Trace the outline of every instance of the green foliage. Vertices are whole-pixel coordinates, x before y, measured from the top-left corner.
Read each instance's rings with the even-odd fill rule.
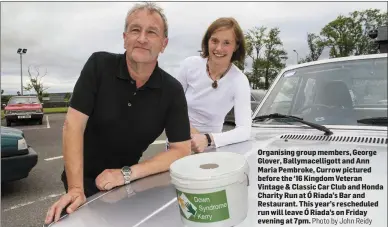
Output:
[[[263,26],[259,27],[255,27],[249,30],[245,35],[247,46],[247,54],[252,60],[252,71],[248,72],[245,72],[251,84],[254,89],[260,88],[267,89],[272,81],[276,77],[277,73],[286,65],[281,61],[288,58],[286,56],[287,54],[283,48],[283,44],[279,37],[280,31],[278,28],[272,28],[267,33],[267,28]],[[264,84],[262,83],[261,78],[265,78]]]
[[[66,94],[64,98],[64,99],[67,103],[71,97],[71,93],[66,93]]]
[[[340,15],[334,20],[330,22],[322,29],[320,34],[322,38],[324,46],[330,48],[330,57],[334,58],[337,57],[343,57],[357,55],[373,54],[378,53],[377,47],[374,43],[368,36],[369,31],[378,27],[386,24],[388,20],[387,12],[382,12],[378,9],[369,9],[362,11],[355,11],[346,16]]]
[[[34,76],[31,71],[31,65],[28,69],[29,76],[30,80],[26,86],[24,86],[24,88],[27,92],[28,91],[34,90],[36,93],[40,101],[42,102],[42,97],[47,97],[45,96],[44,95],[44,91],[48,89],[47,87],[44,87],[42,80],[43,77],[47,75],[47,68],[44,75],[40,75],[39,68],[37,67],[35,67],[36,73]]]
[[[3,104],[7,104],[9,100],[12,96],[13,95],[2,95],[1,98],[1,103]]]
[[[302,63],[314,61],[318,60],[322,53],[325,46],[325,45],[320,36],[313,33],[307,33],[307,42],[309,50],[309,54],[304,58],[302,59],[297,63]]]
[[[241,62],[237,61],[233,63],[242,71],[243,73],[245,69],[245,62]],[[70,99],[70,96],[69,97]]]

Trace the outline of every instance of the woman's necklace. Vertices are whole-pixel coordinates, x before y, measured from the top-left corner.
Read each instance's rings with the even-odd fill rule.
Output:
[[[208,61],[207,62],[206,67],[208,75],[213,81],[212,86],[215,90],[218,86],[217,80],[213,80],[211,76],[209,68]],[[220,79],[227,74],[227,73],[230,69],[232,64],[230,63],[226,71],[221,75]]]

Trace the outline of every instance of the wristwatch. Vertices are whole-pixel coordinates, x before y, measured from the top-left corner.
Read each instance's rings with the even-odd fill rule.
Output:
[[[211,146],[212,143],[210,135],[206,133],[205,135],[207,139],[208,143],[208,146]]]
[[[124,184],[129,184],[131,179],[131,174],[132,172],[130,167],[128,166],[124,166],[123,168],[122,166],[121,173],[123,174],[124,180]]]

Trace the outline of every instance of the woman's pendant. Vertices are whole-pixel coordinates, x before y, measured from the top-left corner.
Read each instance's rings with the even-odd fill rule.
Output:
[[[218,87],[217,80],[216,80],[212,83],[212,87],[215,89]]]

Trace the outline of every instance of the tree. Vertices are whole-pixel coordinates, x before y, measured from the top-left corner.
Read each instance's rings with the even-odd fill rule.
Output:
[[[362,11],[355,11],[350,14],[353,19],[360,28],[361,31],[356,38],[355,55],[374,54],[378,53],[378,48],[375,44],[373,40],[369,38],[368,33],[371,30],[376,29],[380,26],[387,25],[388,20],[388,16],[387,12],[383,13],[378,9],[369,9]]]
[[[245,66],[245,60],[244,62],[236,61],[234,63],[244,74]]]
[[[333,21],[328,24],[322,29],[321,34],[325,39],[324,44],[330,48],[330,57],[334,58],[337,57],[344,57],[352,55],[356,45],[356,40],[354,37],[360,33],[359,27],[357,27],[355,22],[352,18],[341,15]]]
[[[318,60],[321,55],[324,48],[324,43],[319,35],[317,35],[313,33],[308,33],[307,36],[307,42],[309,50],[309,54],[304,58],[297,63],[300,63],[309,62]]]
[[[246,46],[247,46],[246,51],[246,55],[252,59],[252,71],[250,72],[244,73],[246,74],[253,89],[256,89],[259,85],[260,81],[260,77],[261,77],[259,68],[258,68],[260,64],[258,63],[261,52],[262,47],[263,48],[264,44],[265,32],[267,28],[263,26],[259,27],[254,27],[253,29],[247,30],[249,31],[245,34]]]
[[[286,65],[282,63],[282,59],[287,59],[287,54],[283,48],[283,44],[279,37],[280,31],[278,28],[274,28],[270,29],[268,33],[266,33],[267,28],[263,26],[261,27],[255,27],[252,29],[250,29],[246,35],[247,47],[247,54],[252,60],[252,72],[246,73],[251,83],[253,88],[261,87],[267,90],[270,83],[276,76],[278,72],[282,68]],[[260,84],[260,78],[265,77],[265,81],[264,88]]]
[[[255,59],[253,62],[252,66],[252,70],[253,71],[244,73],[246,74],[253,89],[256,89],[260,87],[261,77],[262,77],[262,73],[260,69],[259,60],[261,59]]]
[[[282,64],[282,60],[287,54],[287,53],[283,48],[283,44],[279,37],[280,31],[278,28],[272,28],[269,32],[268,36],[267,37],[264,41],[266,49],[265,52],[263,62],[262,62],[264,67],[265,73],[264,75],[265,79],[265,89],[269,89],[269,82],[273,80],[276,76],[278,71],[286,66],[283,62]]]
[[[48,87],[44,87],[42,80],[47,74],[47,67],[44,75],[40,75],[39,68],[40,67],[34,66],[36,73],[34,76],[31,71],[31,66],[29,66],[28,71],[30,81],[28,83],[24,88],[25,90],[30,91],[33,89],[36,93],[37,94],[40,101],[42,101],[42,98],[44,94],[44,91],[48,89]]]
[[[372,54],[378,52],[377,47],[368,36],[368,32],[372,29],[387,23],[387,13],[382,13],[377,9],[370,9],[362,11],[355,11],[346,16],[340,15],[334,20],[327,24],[321,31],[320,35],[322,36],[324,45],[330,48],[330,57],[344,57],[353,55]]]
[[[1,95],[5,92],[3,91],[5,90],[1,89]]]

